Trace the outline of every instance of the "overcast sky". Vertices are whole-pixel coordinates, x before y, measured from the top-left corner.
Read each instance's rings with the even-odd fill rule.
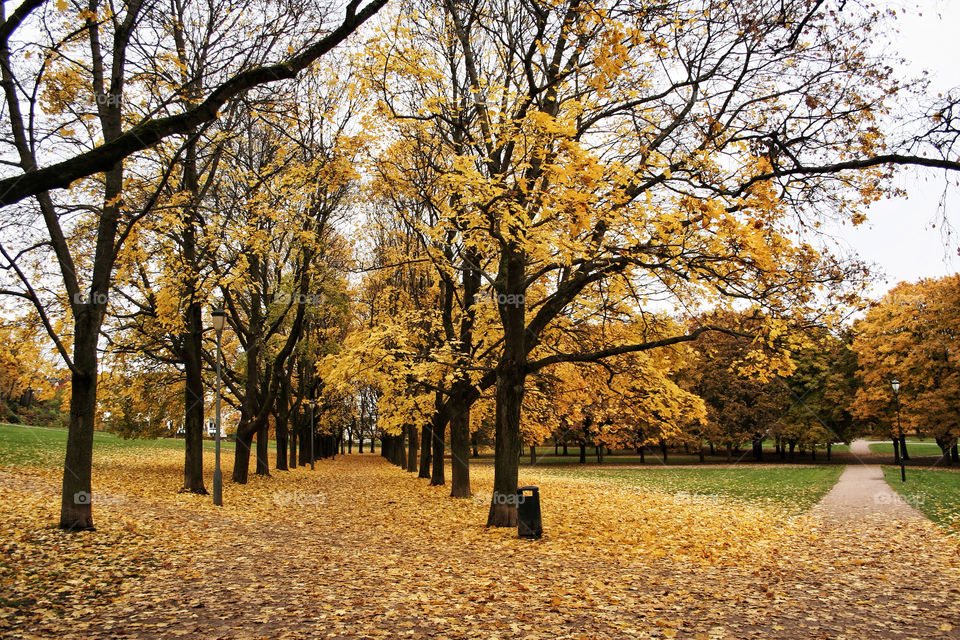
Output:
[[[896,183],[910,195],[906,198],[889,200],[874,205],[868,212],[868,222],[855,229],[847,228],[841,233],[847,244],[868,262],[875,263],[887,277],[878,281],[875,291],[882,293],[899,281],[914,281],[920,278],[945,276],[960,270],[960,256],[956,253],[960,242],[960,190],[955,185],[947,191],[945,209],[941,209],[940,202],[947,184],[943,172],[904,171]],[[930,71],[930,90],[934,93],[960,86],[960,0],[896,0],[888,4],[906,9],[898,21],[899,34],[893,43],[897,54],[910,62],[907,74],[914,75],[925,69]],[[952,236],[948,236],[942,222],[944,210],[948,221],[957,227]]]

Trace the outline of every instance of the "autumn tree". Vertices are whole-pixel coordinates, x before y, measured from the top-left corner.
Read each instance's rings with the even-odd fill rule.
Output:
[[[473,397],[489,385],[496,388],[496,478],[488,525],[512,526],[516,518],[509,501],[497,498],[515,492],[526,376],[564,361],[591,361],[695,339],[710,327],[667,336],[651,331],[619,334],[602,348],[574,353],[559,348],[550,330],[563,316],[582,323],[600,306],[614,323],[641,312],[652,297],[682,307],[730,297],[752,300],[772,318],[832,303],[830,285],[859,272],[828,257],[816,245],[795,242],[795,222],[809,220],[812,204],[844,210],[879,196],[880,170],[833,177],[883,149],[876,119],[885,112],[898,84],[882,65],[863,56],[867,25],[877,17],[845,18],[804,2],[737,3],[677,2],[648,6],[614,2],[597,5],[572,1],[553,3],[445,3],[442,9],[416,5],[417,19],[385,24],[371,49],[383,119],[392,135],[427,141],[394,158],[412,168],[425,149],[441,192],[421,195],[440,215],[439,226],[463,247],[477,247],[482,257],[480,302],[487,300],[497,322],[483,344],[497,344],[493,366],[470,387]],[[408,170],[407,191],[413,195],[423,188]],[[817,300],[811,290],[822,283],[829,290]]]
[[[960,376],[956,350],[957,328],[960,321],[960,274],[937,279],[924,279],[914,283],[900,283],[869,309],[865,317],[856,323],[853,347],[857,355],[859,384],[851,409],[858,419],[871,424],[895,440],[895,453],[903,456],[903,433],[912,429],[933,435],[943,452],[946,462],[955,461],[957,441],[960,431],[957,409],[960,398]],[[893,379],[900,380],[899,398],[895,397],[890,384]],[[901,408],[902,430],[897,426],[896,401]]]
[[[71,415],[63,484],[60,527],[73,530],[93,528],[90,481],[98,363],[97,344],[109,297],[113,270],[119,251],[139,221],[150,214],[170,174],[143,176],[124,171],[136,161],[125,161],[173,134],[186,134],[215,119],[219,111],[254,86],[294,76],[336,46],[382,6],[385,0],[377,0],[361,8],[359,1],[348,4],[342,16],[328,16],[306,5],[296,15],[272,10],[261,15],[238,11],[234,20],[217,24],[243,33],[247,50],[270,51],[268,64],[256,65],[245,55],[225,62],[225,81],[200,95],[193,91],[194,78],[173,78],[161,100],[153,100],[143,86],[149,75],[138,73],[169,50],[167,37],[148,17],[163,9],[157,4],[135,0],[117,5],[26,1],[8,17],[0,14],[0,64],[6,111],[3,154],[17,173],[0,181],[0,203],[19,205],[7,214],[18,217],[25,231],[20,240],[5,239],[6,267],[16,280],[16,294],[33,304],[71,374]],[[51,259],[57,267],[50,280],[38,281],[33,267]],[[172,115],[158,115],[167,105],[178,104],[178,96],[188,96],[194,106]],[[284,43],[275,38],[277,23],[289,22],[297,28]],[[51,194],[49,190],[74,184],[70,191]],[[323,32],[331,17],[339,25],[329,32]]]

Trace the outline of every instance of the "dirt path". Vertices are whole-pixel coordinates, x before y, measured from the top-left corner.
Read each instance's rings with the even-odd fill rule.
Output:
[[[859,439],[851,442],[849,449],[850,453],[858,457],[870,457],[876,455],[869,449],[870,442],[863,439]]]
[[[870,516],[883,515],[896,519],[915,518],[921,519],[925,517],[888,485],[884,479],[882,468],[877,465],[848,465],[836,484],[814,509],[814,513],[830,519],[862,520]]]

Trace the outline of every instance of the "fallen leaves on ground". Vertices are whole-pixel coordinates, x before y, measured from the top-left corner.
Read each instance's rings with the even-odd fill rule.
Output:
[[[453,500],[445,487],[433,487],[371,455],[348,456],[264,478],[253,477],[246,487],[225,483],[224,508],[213,507],[210,497],[175,493],[182,480],[182,458],[174,451],[143,450],[137,455],[119,451],[96,455],[94,496],[96,532],[69,534],[56,530],[58,480],[52,470],[32,469],[0,473],[3,560],[0,564],[0,633],[3,637],[130,638],[181,637],[230,638],[579,638],[763,638],[958,637],[949,614],[960,592],[960,556],[957,545],[931,523],[880,521],[829,526],[812,516],[786,515],[781,509],[722,501],[707,501],[601,479],[567,478],[524,468],[520,482],[540,485],[545,535],[540,541],[520,540],[514,530],[483,528],[492,477],[490,468],[475,467],[472,480],[478,498]]]

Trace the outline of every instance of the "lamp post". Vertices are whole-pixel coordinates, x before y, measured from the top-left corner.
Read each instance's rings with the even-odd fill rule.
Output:
[[[215,467],[213,481],[213,500],[215,505],[222,506],[222,477],[220,455],[221,427],[221,413],[220,409],[221,397],[221,339],[226,320],[226,314],[219,306],[212,311],[212,324],[216,333],[217,343],[216,370],[216,388],[215,447]]]
[[[898,379],[894,378],[891,382],[891,386],[894,392],[896,405],[897,417],[897,437],[899,437],[902,433],[900,414],[899,391],[901,384]],[[902,482],[906,482],[905,474],[904,451],[899,451],[899,459],[901,470],[901,478]],[[895,445],[895,451],[897,450]]]
[[[314,469],[315,458],[314,435],[315,430],[314,427],[314,411],[317,404],[315,400],[310,400],[308,404],[310,408],[310,441],[311,445],[310,452],[310,460],[311,470]]]

